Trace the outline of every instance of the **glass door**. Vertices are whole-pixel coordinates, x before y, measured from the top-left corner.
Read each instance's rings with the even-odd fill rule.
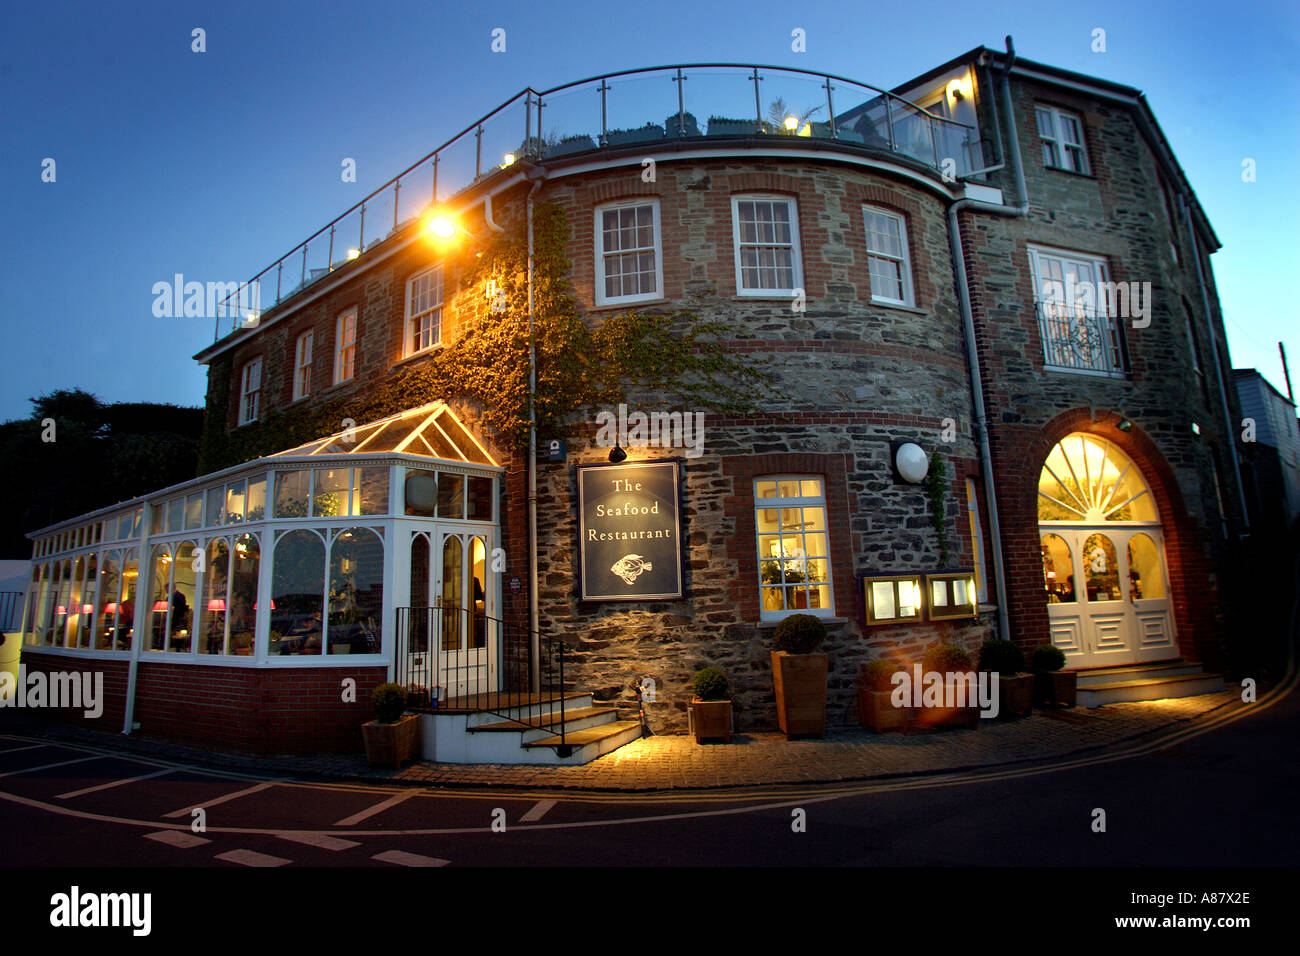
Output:
[[[449,699],[485,692],[492,688],[495,674],[495,650],[489,637],[488,617],[487,542],[485,536],[461,531],[439,533],[438,559],[435,565],[435,639],[438,649],[438,685]]]

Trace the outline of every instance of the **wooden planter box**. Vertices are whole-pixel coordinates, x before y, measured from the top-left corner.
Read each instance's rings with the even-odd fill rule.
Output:
[[[1009,718],[1031,714],[1034,696],[1035,676],[1030,673],[1020,673],[1013,676],[999,675],[998,685],[999,717]]]
[[[697,743],[702,744],[706,739],[722,738],[726,743],[730,743],[732,723],[732,704],[731,700],[713,701],[705,701],[695,697],[690,703],[691,726]]]
[[[400,769],[401,764],[418,752],[420,721],[419,714],[403,715],[394,723],[383,723],[373,720],[362,725],[363,737],[367,759],[371,766],[390,766],[394,769]]]
[[[1077,672],[1055,671],[1053,672],[1042,672],[1035,674],[1035,702],[1042,704],[1055,704],[1071,707],[1075,706],[1077,701]]]
[[[861,726],[877,733],[905,730],[911,718],[912,707],[896,707],[891,703],[892,691],[874,691],[859,685],[858,696],[859,715]]]
[[[980,710],[977,702],[973,705],[963,706],[919,707],[912,709],[913,726],[922,729],[932,729],[957,727],[974,728],[978,727]],[[946,700],[949,692],[946,684],[944,694]],[[967,688],[967,701],[972,689]]]
[[[770,651],[779,726],[787,738],[799,735],[825,736],[828,659],[827,654],[790,654],[784,651]]]

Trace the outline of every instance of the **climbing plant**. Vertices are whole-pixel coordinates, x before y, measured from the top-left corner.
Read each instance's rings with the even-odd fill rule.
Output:
[[[631,389],[654,392],[657,400],[691,410],[733,415],[751,411],[771,392],[773,377],[763,362],[739,358],[724,347],[725,324],[702,320],[688,311],[628,311],[588,324],[580,312],[568,278],[572,266],[566,254],[570,231],[562,208],[551,203],[534,206],[534,304],[532,330],[536,372],[534,417],[528,417],[529,339],[526,241],[519,227],[447,255],[448,272],[459,275],[458,323],[450,338],[429,360],[405,366],[362,396],[271,413],[264,419],[227,433],[231,365],[227,357],[214,360],[199,471],[204,473],[338,432],[345,417],[361,424],[440,399],[457,399],[475,406],[486,429],[505,445],[525,446],[531,421],[535,421],[540,439],[568,435],[584,414],[625,401]],[[475,293],[486,287],[494,291],[490,298]]]
[[[935,451],[932,457],[927,479],[927,494],[929,501],[931,523],[935,530],[940,553],[940,565],[946,565],[949,559],[949,552],[945,516],[946,466],[942,455]]]

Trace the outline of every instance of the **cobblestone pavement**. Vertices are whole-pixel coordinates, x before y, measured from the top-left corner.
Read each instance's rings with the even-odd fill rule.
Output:
[[[262,774],[396,783],[435,787],[548,788],[599,791],[633,791],[749,787],[774,784],[829,782],[936,773],[1045,759],[1105,749],[1212,713],[1229,713],[1244,706],[1236,690],[1194,697],[1108,705],[1102,708],[1035,711],[1031,717],[1008,721],[980,721],[978,729],[878,735],[862,730],[834,730],[824,739],[787,740],[779,733],[734,734],[731,742],[699,745],[688,735],[646,736],[584,766],[554,767],[412,763],[400,771],[369,769],[362,754],[301,757],[259,757],[211,752],[142,737],[128,737],[44,723],[10,712],[12,720],[0,720],[0,732],[23,732],[195,765]]]

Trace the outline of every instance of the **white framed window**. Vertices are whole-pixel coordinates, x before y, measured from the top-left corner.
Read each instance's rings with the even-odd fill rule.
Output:
[[[404,355],[409,356],[428,349],[441,343],[441,324],[443,300],[443,267],[439,265],[414,275],[407,281],[406,294]]]
[[[255,421],[259,418],[262,361],[260,357],[247,362],[244,367],[241,378],[240,425]]]
[[[1086,174],[1090,172],[1083,136],[1083,123],[1077,114],[1051,106],[1037,105],[1035,109],[1045,166]]]
[[[1121,330],[1116,320],[1115,286],[1110,282],[1106,260],[1080,253],[1030,246],[1028,251],[1046,367],[1053,370],[1120,378],[1127,376],[1127,360]]]
[[[968,478],[965,482],[966,498],[969,531],[971,538],[973,569],[977,600],[981,603],[986,603],[988,599],[986,568],[983,551],[982,532],[976,486],[973,480]]]
[[[833,616],[829,535],[823,478],[799,474],[757,477],[754,483],[755,518],[758,555],[761,620],[774,620],[796,613]]]
[[[779,196],[744,195],[732,197],[733,231],[735,250],[737,295],[780,297],[793,295],[795,289],[802,287],[802,281],[796,204],[793,199]]]
[[[339,315],[336,321],[335,344],[334,381],[335,385],[353,378],[355,369],[356,330],[357,312],[356,308],[352,308]]]
[[[314,333],[311,329],[300,335],[297,340],[295,350],[293,397],[295,401],[306,397],[310,395]]]
[[[641,301],[662,297],[662,261],[658,201],[642,199],[601,205],[595,209],[595,300],[597,305]]]
[[[872,301],[911,306],[915,304],[911,275],[909,251],[905,221],[902,216],[876,207],[864,206],[864,220]]]

